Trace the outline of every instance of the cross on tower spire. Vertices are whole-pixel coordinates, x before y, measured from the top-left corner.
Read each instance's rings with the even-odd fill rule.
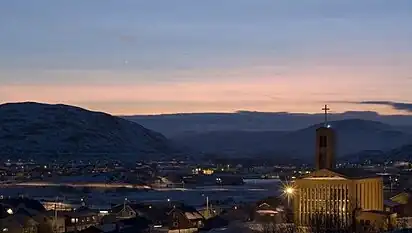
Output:
[[[324,108],[321,109],[324,111],[324,123],[326,127],[328,124],[328,112],[330,109],[327,104],[326,106],[325,104]]]

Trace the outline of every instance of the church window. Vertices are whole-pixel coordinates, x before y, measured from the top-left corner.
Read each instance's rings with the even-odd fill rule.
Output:
[[[327,147],[327,137],[325,136],[320,136],[319,145],[319,147]]]

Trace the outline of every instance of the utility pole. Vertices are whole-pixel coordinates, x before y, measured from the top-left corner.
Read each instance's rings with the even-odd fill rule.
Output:
[[[206,198],[206,209],[207,217],[211,217],[209,215],[210,212],[209,211],[209,199],[207,195]]]
[[[56,199],[54,209],[54,216],[53,227],[53,231],[56,233],[58,232],[57,225],[57,221],[58,215],[57,210],[58,196],[56,196]]]
[[[126,203],[128,199],[127,200],[127,196],[124,200],[123,209],[124,212],[126,209]]]

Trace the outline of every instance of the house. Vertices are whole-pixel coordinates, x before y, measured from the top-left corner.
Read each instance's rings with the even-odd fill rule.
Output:
[[[254,212],[253,206],[243,205],[245,206],[238,205],[236,205],[229,209],[227,209],[221,212],[220,216],[226,220],[230,222],[238,221],[243,222],[247,222],[251,221],[253,216]]]
[[[278,224],[287,222],[288,217],[287,214],[286,208],[284,204],[282,199],[276,196],[271,196],[257,202],[254,210],[254,214],[253,219],[257,222]]]
[[[65,225],[65,232],[71,232],[83,230],[93,226],[96,226],[100,224],[100,216],[99,216],[97,211],[92,210],[85,207],[82,207],[74,211],[66,212],[59,212],[58,215],[64,217]]]
[[[5,218],[0,219],[0,228],[1,228],[3,232],[12,233],[37,233],[38,231],[38,226],[39,224],[33,219],[27,216],[20,214],[13,214],[11,215],[10,215]]]
[[[258,205],[255,209],[254,216],[254,220],[257,222],[278,224],[283,223],[284,218],[285,220],[283,206],[275,207],[265,202]]]
[[[115,218],[120,220],[123,219],[135,218],[138,214],[136,211],[136,205],[132,204],[120,204],[122,205],[117,205],[112,208],[110,212]]]
[[[194,208],[182,205],[183,206],[174,207],[167,213],[168,217],[168,222],[169,232],[194,232],[198,231],[198,229],[203,227],[204,225],[204,219],[202,215],[195,209]]]
[[[360,211],[355,215],[356,221],[356,232],[380,232],[389,231],[395,229],[396,225],[396,213],[391,213],[391,212],[371,210],[372,211]]]
[[[136,218],[125,219],[120,221],[116,223],[116,230],[114,231],[121,232],[127,231],[140,232],[149,232],[151,227],[152,223],[151,221],[143,217],[134,217]]]
[[[205,218],[194,208],[180,203],[166,203],[168,204],[159,203],[155,204],[129,203],[127,204],[119,205],[112,208],[111,215],[118,221],[124,221],[140,217],[144,218],[150,221],[152,228],[158,228],[166,229],[169,231],[179,231],[193,232],[203,227]]]
[[[43,232],[52,231],[52,220],[43,207],[38,201],[25,198],[11,198],[9,199],[4,199],[0,201],[0,207],[1,211],[0,218],[0,227],[3,231],[24,232],[26,233],[31,232],[35,232],[39,231]],[[62,230],[57,232],[63,232]]]
[[[412,226],[412,201],[410,192],[402,192],[398,194],[385,201],[385,210],[388,211],[392,212],[397,214],[397,224],[398,228],[411,228]]]
[[[8,180],[9,169],[4,167],[0,167],[0,181],[4,181]]]
[[[208,230],[220,228],[224,228],[228,226],[229,225],[229,221],[220,216],[214,216],[216,217],[212,217],[206,220],[203,228],[204,230]]]

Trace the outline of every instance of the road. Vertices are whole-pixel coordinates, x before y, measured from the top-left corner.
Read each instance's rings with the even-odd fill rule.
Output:
[[[6,183],[0,184],[0,187],[16,187],[20,186],[27,187],[64,187],[85,188],[99,188],[110,189],[119,188],[138,189],[151,189],[151,187],[146,185],[138,185],[128,184],[114,183],[110,184],[104,183],[64,183],[42,182],[22,182],[20,183]]]

